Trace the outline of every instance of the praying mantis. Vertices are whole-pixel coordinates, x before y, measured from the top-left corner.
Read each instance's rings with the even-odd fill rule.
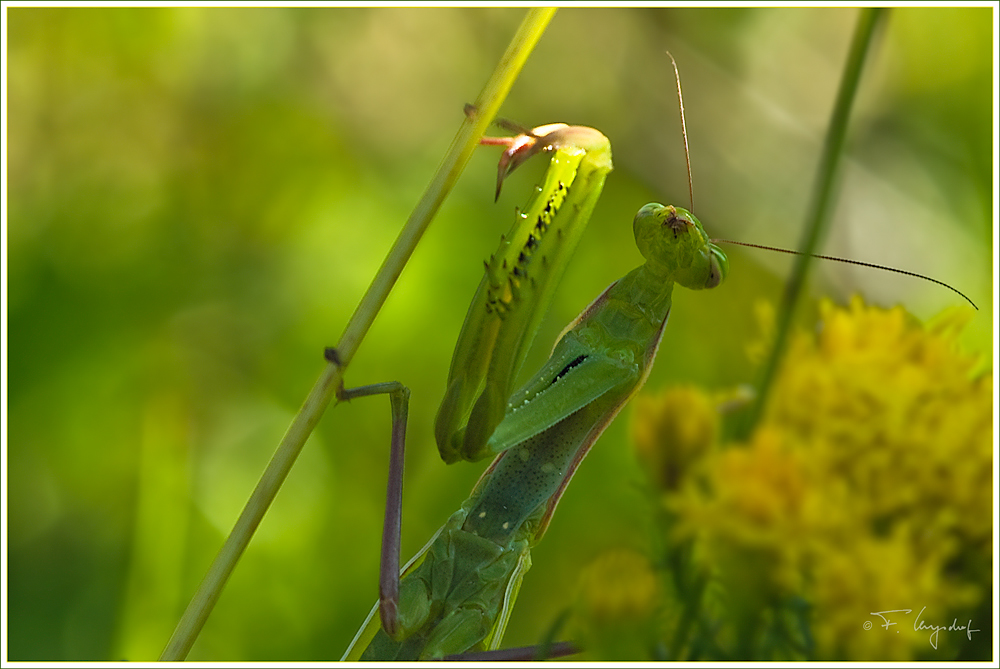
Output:
[[[520,389],[509,393],[538,319],[537,310],[551,290],[589,215],[611,165],[609,140],[593,129],[553,123],[504,141],[487,139],[485,143],[507,143],[499,165],[497,193],[506,175],[538,150],[554,152],[545,183],[489,263],[458,342],[446,394],[438,414],[437,437],[445,461],[496,456],[468,499],[398,578],[399,511],[408,390],[396,382],[339,391],[340,399],[390,393],[393,410],[393,437],[377,620],[374,611],[345,654],[345,659],[380,660],[438,659],[470,650],[496,649],[502,637],[523,576],[530,565],[530,548],[542,537],[566,486],[592,445],[649,375],[670,311],[674,283],[693,289],[715,288],[728,274],[728,260],[689,211],[652,203],[640,208],[633,221],[635,241],[647,262],[612,284],[562,333],[546,365]],[[336,350],[328,349],[328,359],[336,362]]]

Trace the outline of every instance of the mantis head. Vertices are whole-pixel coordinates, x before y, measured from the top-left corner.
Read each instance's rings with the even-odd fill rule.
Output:
[[[722,282],[728,273],[728,260],[722,250],[712,243],[697,218],[688,211],[678,207],[650,203],[641,208],[634,217],[633,226],[636,243],[651,270],[657,274],[691,289],[714,288]]]

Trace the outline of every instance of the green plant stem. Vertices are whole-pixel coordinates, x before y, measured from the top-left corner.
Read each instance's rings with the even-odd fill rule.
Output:
[[[554,14],[555,8],[529,10],[493,74],[476,101],[477,113],[466,118],[435,176],[415,208],[347,325],[337,348],[339,361],[328,363],[286,432],[234,526],[180,620],[160,657],[160,661],[181,661],[186,657],[219,597],[224,586],[312,431],[341,384],[344,371],[360,345],[423,233],[461,173],[489,124],[493,119],[527,59]]]
[[[746,439],[760,418],[785,348],[793,319],[807,276],[812,254],[817,253],[828,227],[839,184],[839,171],[851,110],[859,85],[864,64],[878,23],[886,10],[882,8],[864,8],[860,10],[850,49],[825,139],[812,199],[806,216],[803,237],[798,249],[803,254],[797,256],[778,313],[774,341],[760,377],[757,398],[737,434],[737,438]]]

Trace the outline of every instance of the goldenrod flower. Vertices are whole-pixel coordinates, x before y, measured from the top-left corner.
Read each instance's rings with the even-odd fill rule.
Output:
[[[670,502],[679,515],[680,523],[676,533],[681,536],[700,536],[704,544],[703,551],[710,561],[727,563],[722,578],[736,586],[739,599],[749,599],[748,606],[759,605],[762,597],[791,594],[800,585],[798,578],[803,546],[787,540],[789,536],[807,537],[817,514],[800,456],[785,445],[780,430],[761,430],[748,448],[730,448],[719,453],[708,468],[705,485],[690,486],[685,497]]]
[[[688,478],[667,502],[679,520],[674,536],[694,540],[705,565],[728,588],[734,616],[775,606],[795,595],[811,603],[809,615],[817,658],[862,660],[949,659],[954,656],[931,648],[927,633],[897,633],[925,606],[937,625],[968,613],[989,592],[992,531],[992,377],[973,373],[979,361],[958,352],[955,337],[968,317],[951,312],[924,328],[899,308],[884,311],[854,299],[846,310],[824,302],[819,334],[799,337],[789,346],[762,422],[748,445],[724,450],[705,459],[702,476]],[[897,628],[865,627],[874,612],[911,609],[910,619],[900,614]],[[944,642],[958,644],[967,638],[955,633]]]
[[[656,636],[658,612],[662,603],[662,594],[659,577],[645,555],[629,550],[615,550],[600,555],[582,573],[576,615],[577,637],[587,652],[600,659],[631,660],[650,659]]]

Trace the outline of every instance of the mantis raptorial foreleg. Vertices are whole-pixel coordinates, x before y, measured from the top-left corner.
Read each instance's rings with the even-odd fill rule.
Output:
[[[435,434],[441,456],[447,462],[481,459],[490,453],[486,445],[497,425],[503,420],[506,402],[541,320],[588,221],[608,173],[612,169],[610,143],[601,132],[588,127],[551,124],[520,132],[516,137],[484,138],[482,143],[506,146],[498,165],[497,196],[506,176],[534,154],[552,153],[544,180],[486,265],[486,273],[471,304],[452,359],[447,388],[435,422]]]

